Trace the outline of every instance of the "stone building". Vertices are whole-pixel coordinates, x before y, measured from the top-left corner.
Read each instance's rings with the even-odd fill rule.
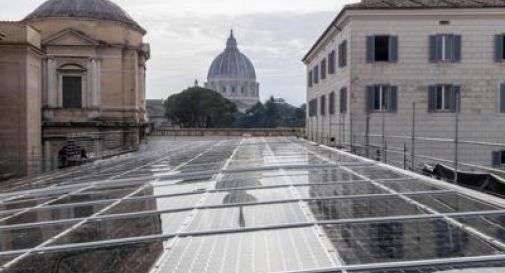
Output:
[[[307,100],[309,107],[307,125],[307,137],[320,142],[329,143],[333,141],[338,145],[359,149],[365,146],[377,147],[366,152],[381,154],[384,141],[396,149],[411,151],[410,138],[413,128],[415,137],[454,139],[456,135],[456,115],[459,120],[458,136],[460,140],[502,143],[505,135],[505,55],[504,50],[505,16],[505,3],[498,1],[462,1],[364,0],[359,3],[346,5],[302,60],[307,68]],[[470,144],[462,144],[458,147],[460,162],[486,166],[502,167],[505,163],[505,148]],[[417,140],[414,153],[426,155],[420,162],[432,162],[434,158],[450,161],[454,159],[454,145],[451,141],[440,142]],[[403,155],[385,153],[390,157],[403,161]]]
[[[8,23],[0,23],[0,32],[5,34],[5,39],[1,43],[0,59],[7,59],[0,64],[1,75],[8,80],[0,84],[9,86],[0,102],[18,110],[16,115],[2,115],[2,142],[17,148],[10,150],[17,155],[19,162],[26,162],[25,154],[38,154],[44,169],[51,169],[59,166],[58,155],[63,147],[67,147],[66,138],[69,134],[94,135],[88,142],[96,142],[96,149],[87,152],[89,156],[100,152],[100,133],[114,132],[120,134],[130,148],[138,145],[141,132],[147,122],[145,106],[145,78],[146,62],[150,56],[149,45],[142,41],[146,31],[121,8],[108,0],[48,0],[20,22]],[[14,54],[3,49],[7,48],[19,51],[19,60],[14,67],[9,58],[15,58]],[[29,140],[13,138],[14,134],[26,136]],[[26,94],[26,98],[12,96],[19,93]],[[9,31],[15,27],[23,32]],[[2,157],[11,157],[5,153],[2,153]],[[28,173],[33,170],[24,168]],[[14,122],[17,117],[21,122]]]
[[[249,108],[255,105],[259,100],[259,84],[256,79],[256,75],[254,66],[247,56],[240,52],[238,48],[237,43],[232,31],[229,38],[228,38],[225,51],[216,57],[212,63],[208,73],[206,87],[214,90],[235,103],[240,111],[244,112]]]

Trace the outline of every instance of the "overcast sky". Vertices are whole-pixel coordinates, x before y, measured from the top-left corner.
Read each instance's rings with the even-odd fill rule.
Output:
[[[165,98],[193,84],[195,79],[205,83],[208,68],[215,57],[224,50],[226,40],[229,34],[229,30],[233,28],[241,50],[250,58],[255,66],[260,86],[261,99],[264,100],[272,95],[284,98],[289,102],[298,106],[305,101],[305,71],[301,59],[315,41],[338,13],[344,4],[355,2],[358,0],[112,0],[122,7],[148,31],[146,39],[151,45],[151,59],[148,64],[147,98]],[[0,9],[0,20],[20,20],[45,0],[11,0]]]

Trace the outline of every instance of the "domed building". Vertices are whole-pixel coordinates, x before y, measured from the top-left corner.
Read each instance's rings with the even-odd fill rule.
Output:
[[[29,154],[38,154],[47,169],[57,167],[62,148],[67,147],[65,140],[68,135],[74,134],[93,136],[86,140],[90,147],[86,152],[89,158],[103,156],[101,152],[106,147],[99,142],[104,138],[96,136],[110,132],[121,136],[114,139],[125,140],[108,146],[115,149],[135,149],[138,145],[140,136],[147,125],[147,117],[145,103],[145,79],[146,63],[150,56],[150,48],[143,40],[146,32],[127,12],[109,0],[48,0],[19,22],[0,22],[0,32],[6,36],[0,44],[0,65],[16,62],[8,59],[16,56],[29,62],[19,62],[24,66],[19,68],[21,72],[0,79],[0,87],[9,85],[9,81],[25,82],[15,94],[25,93],[27,97],[4,97],[6,101],[1,102],[10,105],[20,105],[16,111],[29,113],[30,119],[20,117],[16,130],[1,128],[0,132],[13,132],[18,135],[26,135],[26,139],[22,139],[18,146],[20,150],[35,147]],[[0,140],[12,139],[15,135],[0,135]],[[25,151],[14,156],[26,159]],[[30,90],[21,87],[26,85]],[[23,53],[27,56],[16,55]]]
[[[235,103],[240,111],[244,112],[248,109],[256,104],[259,100],[259,83],[257,82],[255,69],[252,63],[247,56],[239,51],[236,40],[232,30],[226,45],[225,51],[216,57],[211,65],[208,73],[206,87],[218,92]]]

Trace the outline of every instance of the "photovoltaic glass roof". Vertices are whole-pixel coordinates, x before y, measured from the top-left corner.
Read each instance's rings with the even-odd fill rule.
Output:
[[[443,272],[448,273],[505,273],[505,202],[455,186],[436,181],[349,154],[292,138],[154,138],[138,152],[66,170],[9,182],[0,186],[0,271],[12,273],[87,273],[91,272],[180,273],[239,273],[324,272],[397,273]]]

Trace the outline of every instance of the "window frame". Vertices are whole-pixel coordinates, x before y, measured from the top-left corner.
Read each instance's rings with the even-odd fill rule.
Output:
[[[328,74],[330,74],[331,75],[336,73],[336,52],[337,51],[333,50],[328,54]]]
[[[462,57],[462,36],[458,34],[448,33],[439,33],[441,34],[430,35],[429,44],[429,48],[430,62],[439,63],[456,63],[461,61]]]
[[[348,108],[348,91],[346,87],[344,87],[340,89],[340,113],[343,114],[347,114]]]
[[[347,40],[344,40],[339,46],[339,67],[342,68],[343,68],[347,66]]]
[[[84,82],[85,78],[83,74],[79,73],[61,73],[60,77],[61,81],[61,108],[66,109],[82,109],[84,106],[84,90],[85,92]],[[79,106],[68,106],[65,102],[66,93],[65,90],[65,79],[67,78],[78,78],[80,82],[80,92]]]
[[[318,84],[319,82],[319,65],[316,65],[313,69],[313,76],[314,84]]]
[[[399,57],[399,39],[397,35],[387,34],[376,34],[378,35],[366,36],[366,63],[398,63]],[[377,46],[378,38],[387,38],[387,58],[379,60],[377,58],[377,52],[378,48]]]
[[[308,87],[311,88],[313,87],[313,71],[311,70],[309,70],[307,76]]]
[[[428,113],[452,113],[461,112],[461,88],[459,85],[451,84],[436,84],[428,87]],[[431,94],[432,90],[436,93]],[[436,101],[431,101],[433,99]]]
[[[373,85],[367,86],[366,91],[366,107],[368,113],[398,113],[398,86],[387,84],[377,84]],[[377,106],[378,101],[378,108]]]

